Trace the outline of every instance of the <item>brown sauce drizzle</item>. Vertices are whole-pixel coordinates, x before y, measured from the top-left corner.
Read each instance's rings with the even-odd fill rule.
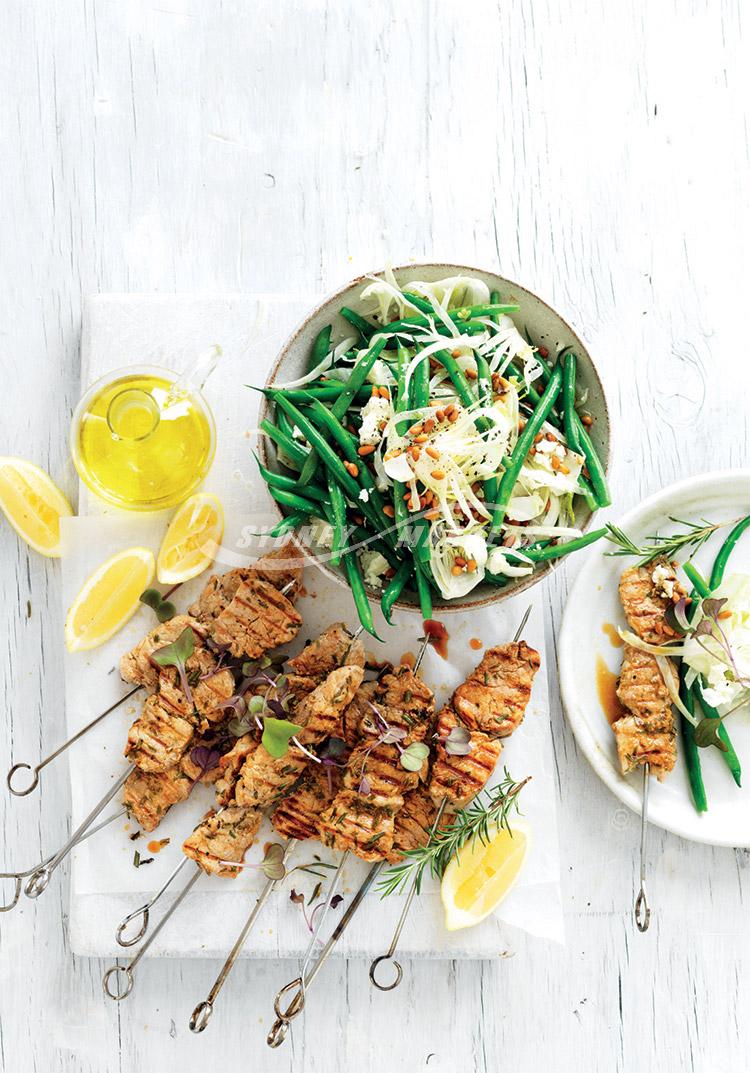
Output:
[[[617,697],[616,688],[618,676],[615,672],[611,671],[600,654],[597,654],[595,671],[597,692],[602,709],[608,721],[611,725],[627,713]]]
[[[602,626],[602,631],[608,638],[613,647],[617,648],[621,648],[624,643],[616,628],[612,623],[606,622]]]
[[[433,647],[443,659],[448,659],[448,641],[449,637],[448,632],[443,624],[435,620],[430,619],[424,621],[423,625],[425,633]]]

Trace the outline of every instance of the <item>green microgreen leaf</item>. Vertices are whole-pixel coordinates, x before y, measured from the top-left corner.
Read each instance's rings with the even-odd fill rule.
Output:
[[[156,589],[150,588],[147,589],[140,595],[139,600],[147,606],[155,610],[161,605],[163,599],[161,593]]]
[[[152,653],[151,658],[158,665],[162,667],[172,666],[178,669],[184,668],[185,664],[194,651],[195,645],[195,634],[189,625],[182,632],[174,642]]]
[[[271,843],[267,848],[262,862],[260,867],[267,878],[278,881],[284,878],[286,874],[286,869],[283,861],[284,855],[284,849],[282,845],[278,843]]]
[[[418,772],[421,768],[424,761],[429,754],[429,747],[422,742],[414,742],[405,749],[401,754],[400,758],[401,766],[407,770],[413,772]]]
[[[281,758],[288,751],[290,739],[302,731],[303,727],[289,721],[265,715],[263,733],[261,741],[267,752],[274,758]]]
[[[695,743],[701,748],[705,748],[714,746],[723,752],[728,752],[728,745],[722,739],[719,734],[722,723],[721,719],[710,717],[703,717],[696,726],[694,732]]]

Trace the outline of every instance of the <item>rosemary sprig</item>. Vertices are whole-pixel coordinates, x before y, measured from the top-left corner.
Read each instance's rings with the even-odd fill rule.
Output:
[[[516,783],[505,768],[503,780],[490,790],[482,792],[465,808],[457,813],[450,822],[435,832],[426,845],[406,853],[403,860],[389,869],[381,878],[378,889],[382,897],[402,891],[415,879],[418,894],[426,868],[436,878],[442,877],[449,863],[472,837],[478,837],[482,843],[487,844],[496,830],[503,827],[509,830],[508,816],[512,808],[518,809],[517,798],[530,777]]]
[[[718,523],[712,523],[704,519],[697,523],[670,516],[669,521],[686,527],[686,532],[667,535],[653,534],[647,537],[645,543],[639,546],[622,530],[616,526],[608,523],[606,527],[608,531],[606,538],[618,548],[605,554],[613,556],[631,556],[639,558],[639,565],[645,565],[661,555],[672,559],[682,550],[689,547],[695,552],[719,529],[736,524],[737,518]]]

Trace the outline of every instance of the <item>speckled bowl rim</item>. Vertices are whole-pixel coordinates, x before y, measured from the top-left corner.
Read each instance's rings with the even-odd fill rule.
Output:
[[[396,276],[400,271],[424,268],[446,270],[446,275],[492,275],[510,288],[522,291],[540,303],[567,331],[590,363],[591,378],[600,392],[606,429],[605,457],[600,459],[606,475],[610,471],[612,430],[608,403],[603,383],[588,348],[575,330],[552,306],[527,287],[500,275],[493,270],[448,262],[415,261],[391,267]],[[560,563],[560,559],[548,561],[532,575],[521,578],[515,583],[479,598],[458,600],[443,603],[435,602],[435,610],[441,613],[459,613],[484,608],[511,598],[537,584],[551,574]],[[385,267],[371,272],[364,272],[343,284],[321,299],[304,317],[286,340],[267,377],[264,388],[272,388],[286,357],[308,325],[327,305],[355,286],[362,286],[373,277],[383,277]],[[318,568],[337,582],[341,582],[341,575],[319,559],[312,549],[308,549]],[[258,447],[262,462],[266,467],[270,459],[267,436],[258,433]],[[271,408],[267,397],[263,395],[259,412],[259,424],[270,415]],[[397,600],[393,607],[418,614],[420,610],[417,604]],[[380,603],[380,593],[367,587],[367,596],[371,603]],[[595,509],[580,527],[586,533],[597,514]],[[276,501],[272,500],[281,519],[287,516]]]

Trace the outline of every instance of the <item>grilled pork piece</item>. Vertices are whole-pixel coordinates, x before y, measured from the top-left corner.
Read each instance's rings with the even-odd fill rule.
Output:
[[[304,728],[298,736],[300,742],[306,746],[319,743],[330,736],[343,737],[342,721],[343,712],[349,705],[362,682],[364,674],[364,667],[347,665],[333,670],[318,686],[298,703],[293,712],[292,719]]]
[[[217,799],[220,805],[226,805],[232,800],[238,775],[248,756],[258,747],[259,743],[251,734],[246,734],[236,740],[231,750],[221,757],[217,769],[219,773],[216,784]]]
[[[278,804],[271,817],[271,823],[279,834],[289,839],[305,840],[317,837],[321,812],[330,804],[336,793],[336,772],[321,770],[320,765],[312,764],[310,770],[298,787]]]
[[[141,715],[130,728],[124,753],[140,769],[147,772],[163,772],[179,763],[193,737],[196,727],[184,695],[177,692],[180,703],[175,705],[173,698],[161,693],[151,695],[147,698]]]
[[[369,861],[385,859],[392,850],[394,834],[394,816],[403,804],[403,797],[380,797],[374,794],[365,796],[352,790],[342,790],[337,795],[331,806],[320,815],[319,838],[324,845],[343,851],[349,850],[362,859]]]
[[[212,575],[197,600],[189,609],[190,614],[210,627],[232,601],[241,585],[248,583],[255,576],[281,590],[289,582],[293,582],[293,588],[286,593],[290,600],[295,600],[301,582],[304,557],[298,546],[291,539],[275,552],[260,558],[251,566],[234,569],[220,575]]]
[[[154,830],[172,805],[187,799],[194,782],[176,766],[165,771],[157,773],[146,773],[136,768],[124,784],[124,803],[132,817],[147,832]]]
[[[665,615],[667,608],[686,593],[677,577],[674,565],[662,557],[643,566],[631,568],[623,572],[619,585],[619,595],[629,626],[642,639],[650,643],[659,644],[677,635],[667,622]]]
[[[415,790],[404,797],[404,804],[395,816],[393,848],[387,859],[392,863],[402,859],[404,854],[426,845],[429,839],[431,829],[437,815],[437,806],[423,791]]]
[[[286,667],[289,674],[303,678],[314,679],[316,684],[333,670],[346,664],[364,668],[365,662],[364,645],[360,638],[355,641],[346,626],[339,622],[331,625],[315,639],[308,642],[299,654],[288,661]]]
[[[306,559],[303,549],[298,545],[294,539],[290,538],[283,546],[266,555],[259,558],[252,566],[253,572],[263,580],[271,584],[280,590],[291,584],[291,588],[285,593],[291,601],[295,600],[301,587],[303,571]]]
[[[253,842],[262,821],[262,815],[259,810],[231,805],[218,812],[212,810],[182,845],[184,854],[195,861],[207,873],[234,878],[239,874],[240,868],[222,862],[235,862],[239,865],[243,861],[246,851]]]
[[[226,645],[233,656],[253,660],[260,658],[267,652],[292,640],[296,635],[302,623],[301,617],[291,602],[272,585],[261,579],[253,576],[239,586],[233,599],[213,622],[213,638],[218,645]]]
[[[157,626],[129,652],[124,654],[120,663],[120,673],[125,682],[144,686],[150,690],[156,689],[161,669],[151,661],[151,656],[155,651],[172,643],[187,627],[191,627],[199,644],[206,636],[207,630],[199,621],[188,615],[179,615]],[[191,656],[187,664],[188,669],[192,669],[191,662],[195,658]]]
[[[676,759],[676,734],[670,694],[654,656],[626,644],[617,689],[618,700],[631,714],[616,721],[613,726],[622,773],[626,775],[640,764],[649,763],[660,781],[674,767]],[[677,676],[670,662],[670,671],[677,686]]]
[[[454,711],[448,706],[439,713],[437,725],[438,742],[429,785],[432,799],[436,805],[445,797],[457,808],[462,808],[483,788],[492,773],[502,750],[502,742],[478,731],[470,731],[471,750],[466,756],[448,754],[441,742],[459,722]]]
[[[277,758],[272,757],[260,743],[249,755],[243,765],[234,787],[234,800],[238,805],[263,809],[273,805],[290,789],[303,773],[308,762],[308,758],[292,745],[284,756]]]
[[[480,663],[464,683],[455,690],[452,702],[454,709],[468,729],[481,731],[492,736],[504,737],[510,735],[522,722],[530,698],[533,679],[540,666],[540,655],[523,641],[519,641],[487,649]]]

